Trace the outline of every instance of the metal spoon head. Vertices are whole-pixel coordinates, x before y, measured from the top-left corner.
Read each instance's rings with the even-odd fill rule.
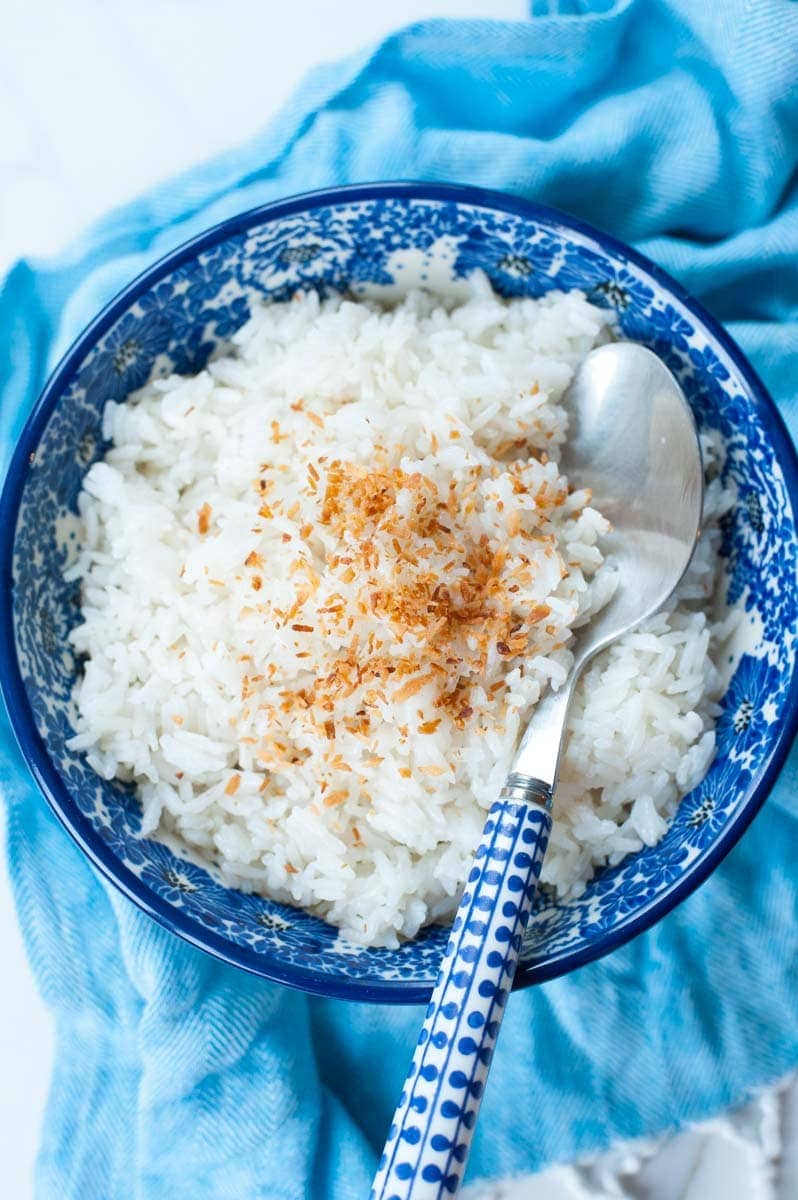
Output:
[[[561,468],[574,484],[591,488],[593,506],[611,522],[612,530],[602,541],[606,559],[620,572],[614,597],[580,633],[575,650],[579,666],[601,648],[658,610],[675,590],[690,561],[699,535],[703,500],[703,473],[699,441],[694,417],[674,376],[653,352],[633,342],[617,342],[592,350],[581,363],[564,400],[569,416],[569,428],[561,459]]]
[[[592,489],[592,503],[612,524],[612,532],[601,540],[607,566],[612,564],[619,574],[616,590],[609,602],[577,634],[573,645],[574,661],[567,681],[557,692],[549,692],[533,711],[519,746],[509,779],[526,787],[541,788],[550,795],[555,787],[568,705],[582,666],[597,652],[658,610],[675,590],[690,561],[699,535],[703,501],[703,474],[699,441],[693,415],[675,378],[656,355],[637,344],[619,342],[592,350],[581,364],[563,401],[569,414],[569,428],[559,466],[573,484]]]

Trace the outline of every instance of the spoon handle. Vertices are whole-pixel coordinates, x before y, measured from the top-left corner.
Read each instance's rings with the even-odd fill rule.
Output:
[[[516,968],[524,929],[528,922],[551,826],[551,790],[544,784],[525,775],[511,774],[490,813],[460,902],[410,1070],[393,1121],[371,1194],[373,1200],[434,1200],[455,1195],[460,1188],[490,1062]]]

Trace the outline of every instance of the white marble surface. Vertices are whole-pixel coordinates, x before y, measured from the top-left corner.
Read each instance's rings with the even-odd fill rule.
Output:
[[[310,0],[290,4],[256,0],[156,0],[3,0],[3,33],[0,42],[0,275],[18,256],[47,254],[60,248],[94,218],[152,184],[260,130],[311,65],[349,53],[401,23],[429,16],[483,15],[520,18],[527,8],[523,0]],[[552,1169],[536,1177],[472,1190],[472,1200],[573,1200],[620,1197],[638,1200],[791,1200],[798,1195],[798,1084],[770,1091],[743,1110],[669,1140],[621,1147],[591,1163]],[[5,966],[0,1010],[0,1196],[20,1200],[33,1197],[32,1170],[53,1050],[49,1017],[33,985],[15,921],[7,875],[0,868],[0,961]]]
[[[468,1190],[463,1200],[795,1200],[798,1195],[798,1076],[764,1091],[746,1105],[673,1136],[621,1144],[606,1153],[576,1165],[555,1166],[533,1177]]]

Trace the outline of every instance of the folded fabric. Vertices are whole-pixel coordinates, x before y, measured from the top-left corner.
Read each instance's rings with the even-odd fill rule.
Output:
[[[390,177],[444,179],[506,189],[565,209],[635,244],[683,281],[730,328],[762,374],[795,432],[798,408],[790,374],[798,332],[798,8],[786,0],[697,5],[688,0],[573,0],[557,4],[534,0],[528,22],[428,22],[407,28],[347,61],[315,71],[262,136],[111,214],[57,262],[16,264],[0,294],[0,446],[4,460],[48,369],[96,308],[155,257],[219,219],[271,199],[329,184]],[[172,938],[99,879],[56,822],[25,771],[5,722],[0,729],[0,789],[5,800],[9,859],[19,915],[36,978],[56,1018],[57,1059],[38,1169],[38,1196],[45,1200],[233,1200],[364,1197],[419,1026],[419,1011],[313,1000],[233,971]],[[798,1063],[797,884],[793,859],[798,840],[797,765],[793,755],[764,811],[736,850],[700,890],[654,929],[599,963],[511,999],[471,1161],[470,1179],[509,1175],[710,1114]]]

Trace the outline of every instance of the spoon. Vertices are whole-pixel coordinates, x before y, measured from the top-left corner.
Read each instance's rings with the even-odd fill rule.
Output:
[[[632,342],[617,342],[590,351],[578,369],[563,402],[570,417],[569,437],[562,449],[560,468],[577,486],[592,489],[592,503],[613,525],[603,544],[607,560],[618,570],[618,585],[607,605],[575,636],[571,671],[560,690],[548,694],[534,709],[498,801],[492,806],[456,915],[426,1017],[372,1189],[372,1200],[429,1200],[456,1195],[460,1188],[487,1074],[536,891],[551,826],[551,810],[569,705],[580,673],[594,655],[659,609],[673,592],[690,562],[700,529],[703,495],[703,475],[699,442],[692,413],[674,376],[654,353]]]

